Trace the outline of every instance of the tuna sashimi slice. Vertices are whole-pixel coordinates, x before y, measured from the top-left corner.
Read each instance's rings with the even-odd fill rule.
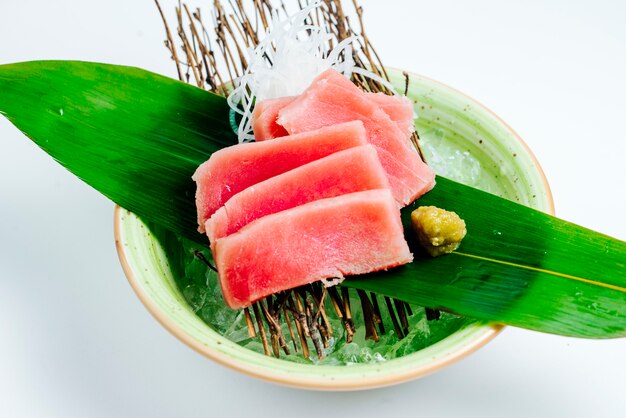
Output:
[[[379,149],[386,150],[396,162],[392,167],[381,158],[381,162],[389,176],[394,196],[398,201],[404,204],[410,203],[419,190],[430,190],[434,185],[434,172],[421,159],[419,155],[411,146],[408,135],[402,132],[385,112],[378,106],[364,96],[360,90],[345,77],[333,70],[328,70],[319,76],[304,93],[279,111],[278,123],[285,127],[287,131],[293,134],[307,131],[351,120],[359,120],[363,122],[368,135],[368,140]],[[393,177],[409,187],[409,191],[395,188]]]
[[[277,123],[279,111],[294,100],[296,96],[289,96],[280,98],[264,100],[256,103],[252,116],[252,124],[255,140],[260,141],[289,135],[285,128]],[[413,106],[408,98],[400,96],[392,96],[381,93],[368,93],[364,92],[365,97],[374,103],[382,109],[400,129],[404,133],[408,135],[414,131],[414,115]]]
[[[280,98],[264,100],[256,103],[252,115],[252,126],[256,142],[280,137],[287,136],[288,132],[282,126],[277,123],[278,111],[294,100],[294,95]]]
[[[389,151],[393,154],[398,154],[398,159],[410,169],[413,164],[412,155],[405,155],[404,151],[411,147],[408,135],[404,134],[378,104],[367,98],[360,89],[344,76],[334,70],[329,69],[318,76],[307,89],[293,101],[280,110],[277,122],[285,128],[291,134],[303,132],[338,123],[348,120],[361,120],[364,124],[372,143]]]
[[[212,244],[218,239],[236,232],[246,225],[259,218],[317,200],[365,190],[389,188],[387,177],[378,159],[377,153],[372,145],[364,145],[337,152],[256,184],[235,195],[213,214],[204,226]]]
[[[381,108],[399,128],[404,134],[409,135],[415,131],[414,120],[414,109],[412,103],[407,97],[401,96],[393,96],[382,93],[366,93],[366,97]],[[285,105],[291,103],[286,101]]]
[[[244,143],[222,149],[212,154],[210,158],[198,168],[192,178],[197,182],[196,201],[200,233],[204,231],[206,220],[235,194],[255,184],[341,150],[367,144],[367,137],[362,123],[358,121],[330,126],[317,130],[264,142]]]
[[[433,188],[434,184],[434,172],[431,170],[424,170],[418,174],[409,171],[406,167],[399,163],[391,153],[384,149],[375,146],[380,162],[386,172],[390,187],[399,207],[403,207],[421,196]]]
[[[388,188],[367,191],[358,192],[312,202],[258,219],[232,235],[220,239],[216,242],[214,255],[224,299],[231,308],[241,308],[271,294],[323,279],[370,272],[405,264],[412,261],[412,255],[404,238],[398,209]]]

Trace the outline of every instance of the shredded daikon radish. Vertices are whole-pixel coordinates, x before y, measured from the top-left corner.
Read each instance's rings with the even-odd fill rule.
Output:
[[[326,70],[332,68],[349,78],[356,73],[380,82],[393,91],[393,86],[387,81],[368,70],[356,67],[352,55],[352,43],[357,40],[356,36],[348,37],[329,50],[328,44],[332,37],[325,28],[311,24],[313,20],[308,18],[313,10],[323,4],[322,0],[315,0],[285,21],[281,21],[274,15],[269,30],[256,48],[248,50],[249,58],[249,65],[244,74],[235,81],[235,88],[228,97],[228,104],[234,111],[242,116],[238,129],[239,142],[254,140],[251,117],[255,101],[281,97],[299,95],[310,85],[314,78]]]

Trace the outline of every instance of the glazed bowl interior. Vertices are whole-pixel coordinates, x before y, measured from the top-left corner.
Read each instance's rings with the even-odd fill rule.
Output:
[[[334,390],[352,390],[384,386],[427,375],[461,358],[479,348],[495,336],[501,328],[496,325],[469,321],[466,325],[451,330],[449,334],[416,352],[375,364],[354,364],[349,366],[308,364],[269,357],[244,347],[228,339],[202,320],[183,295],[172,268],[172,261],[165,250],[160,239],[133,214],[118,207],[115,213],[115,229],[116,243],[122,265],[132,287],[150,312],[173,334],[196,351],[222,364],[250,375],[277,383],[311,389]],[[417,115],[416,124],[427,159],[438,173],[546,212],[553,212],[551,195],[543,173],[531,153],[511,128],[479,103],[451,88],[425,77],[411,75],[407,95],[413,101]],[[405,80],[400,71],[392,71],[390,75],[399,92],[403,91]]]

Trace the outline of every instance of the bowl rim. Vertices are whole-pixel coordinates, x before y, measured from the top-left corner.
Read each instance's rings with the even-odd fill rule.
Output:
[[[365,379],[357,377],[332,381],[313,378],[309,376],[287,375],[275,375],[265,369],[250,365],[237,359],[230,357],[222,352],[202,343],[190,335],[160,309],[141,284],[128,259],[122,241],[123,234],[121,228],[123,215],[126,210],[116,205],[114,211],[114,234],[117,253],[125,275],[131,287],[144,306],[158,322],[179,340],[200,354],[220,364],[249,376],[281,385],[305,389],[339,391],[372,389],[396,384],[426,376],[466,357],[485,345],[498,335],[506,326],[499,324],[478,325],[478,331],[472,340],[461,348],[448,353],[425,365],[411,369],[405,369],[390,375],[386,374],[369,376]],[[490,109],[472,97],[446,84],[423,75],[408,73],[411,75],[440,86],[474,103],[506,128],[524,149],[536,168],[538,176],[542,180],[549,213],[554,215],[555,211],[553,195],[545,174],[535,155],[519,134]],[[388,66],[389,70],[400,71]]]

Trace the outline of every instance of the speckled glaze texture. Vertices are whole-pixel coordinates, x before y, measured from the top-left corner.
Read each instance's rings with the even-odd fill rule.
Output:
[[[249,375],[279,384],[309,389],[326,390],[359,390],[395,384],[430,374],[466,356],[484,345],[499,333],[501,327],[497,325],[471,325],[418,352],[378,364],[360,364],[348,366],[328,366],[301,364],[268,357],[249,350],[223,337],[200,319],[186,303],[171,274],[167,260],[158,243],[138,218],[128,211],[117,207],[114,215],[116,244],[122,265],[132,287],[146,307],[162,325],[183,342],[198,352],[224,365]],[[466,168],[478,171],[469,183],[523,204],[552,213],[553,205],[549,188],[537,161],[515,132],[490,111],[474,100],[438,82],[416,75],[411,75],[407,94],[414,103],[417,115],[416,126],[421,136],[427,157],[441,158],[434,150],[440,147],[461,156],[470,155],[481,164]],[[392,70],[390,76],[400,92],[405,90],[405,80],[401,72]],[[454,178],[455,172],[440,173]]]

